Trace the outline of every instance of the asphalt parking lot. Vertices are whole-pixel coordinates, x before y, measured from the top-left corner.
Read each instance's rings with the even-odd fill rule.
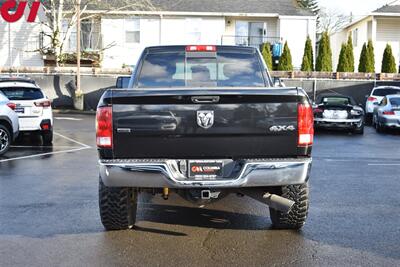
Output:
[[[267,207],[248,198],[240,198],[233,195],[217,203],[201,209],[188,204],[176,196],[166,201],[143,194],[140,199],[138,220],[135,230],[118,232],[105,232],[100,222],[97,201],[98,171],[94,135],[94,117],[86,115],[55,115],[55,139],[53,147],[42,147],[39,139],[26,137],[19,140],[5,157],[0,158],[0,266],[230,266],[400,266],[400,133],[376,134],[372,128],[367,128],[364,136],[350,135],[342,133],[319,133],[316,137],[311,185],[311,208],[308,222],[301,232],[272,230]]]

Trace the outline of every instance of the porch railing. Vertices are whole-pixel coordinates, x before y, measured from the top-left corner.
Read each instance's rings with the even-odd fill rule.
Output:
[[[280,37],[259,36],[249,36],[229,35],[223,35],[221,38],[221,45],[233,45],[246,46],[250,46],[259,48],[263,43],[267,43],[268,42],[272,44],[280,41]]]
[[[82,52],[94,52],[99,51],[103,49],[102,34],[99,32],[84,32],[84,30],[81,34],[81,48]],[[66,53],[71,53],[76,52],[76,46],[77,42],[76,33],[72,33],[69,38],[65,42],[63,51]],[[39,36],[39,47],[41,51],[51,48],[50,43],[51,45],[51,38],[45,32],[41,32]],[[61,33],[62,40],[66,33]]]

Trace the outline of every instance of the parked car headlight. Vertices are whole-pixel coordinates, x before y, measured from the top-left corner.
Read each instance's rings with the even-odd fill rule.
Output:
[[[362,111],[356,110],[352,110],[351,113],[352,116],[358,116],[362,115]]]

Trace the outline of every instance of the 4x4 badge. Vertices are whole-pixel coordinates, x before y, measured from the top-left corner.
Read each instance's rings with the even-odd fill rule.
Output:
[[[214,123],[214,111],[197,111],[197,124],[201,127],[205,129],[208,129],[212,127]]]

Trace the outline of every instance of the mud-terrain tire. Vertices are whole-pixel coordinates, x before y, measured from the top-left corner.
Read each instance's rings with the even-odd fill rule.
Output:
[[[297,230],[302,228],[306,221],[308,215],[309,203],[309,188],[308,183],[298,185],[281,186],[279,195],[283,197],[291,200],[296,203],[288,214],[278,211],[274,209],[270,208],[270,215],[273,226],[273,228],[278,229],[293,229]]]
[[[133,188],[109,187],[105,186],[101,178],[99,178],[99,201],[100,215],[102,223],[106,230],[124,230],[132,228],[134,225],[136,220],[137,206],[137,199],[138,195],[137,191]]]

